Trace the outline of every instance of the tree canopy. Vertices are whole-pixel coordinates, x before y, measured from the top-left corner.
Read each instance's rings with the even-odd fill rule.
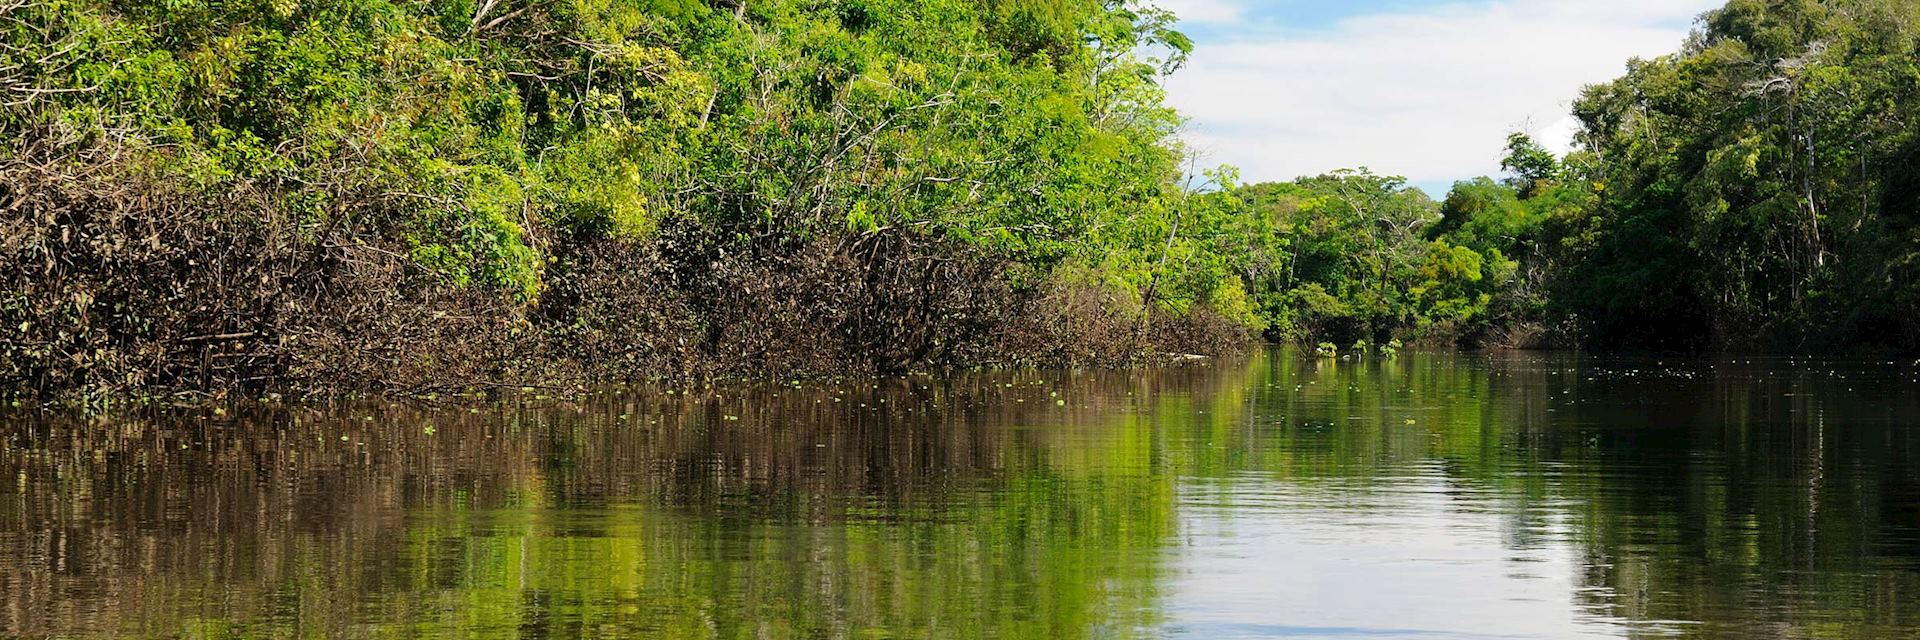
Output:
[[[1163,79],[1183,67],[1194,46],[1169,12],[1135,0],[241,0],[12,0],[0,5],[0,258],[17,267],[0,276],[0,380],[44,389],[302,379],[361,366],[314,359],[378,334],[401,350],[430,325],[447,341],[479,331],[533,344],[541,362],[612,358],[626,374],[689,361],[795,366],[807,349],[885,369],[1009,360],[1010,352],[1048,353],[1063,359],[1196,348],[1262,332],[1271,339],[1639,348],[1920,349],[1920,140],[1912,119],[1920,95],[1920,3],[1913,0],[1734,0],[1707,15],[1677,54],[1629,63],[1627,74],[1578,96],[1576,148],[1562,157],[1523,133],[1509,137],[1502,176],[1463,181],[1438,201],[1396,177],[1353,168],[1283,183],[1242,184],[1235,169],[1198,167],[1177,138],[1183,119],[1164,103]],[[413,359],[413,371],[446,369],[445,354]],[[469,361],[501,361],[499,345]],[[798,347],[801,336],[840,340]]]

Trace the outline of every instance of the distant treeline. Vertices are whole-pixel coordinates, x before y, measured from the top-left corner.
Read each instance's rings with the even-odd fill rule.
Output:
[[[1125,0],[0,0],[0,389],[37,394],[148,389],[347,391],[561,383],[635,377],[865,371],[1026,363],[1118,363],[1158,354],[1226,351],[1253,338],[1641,348],[1915,348],[1920,342],[1915,273],[1920,164],[1915,128],[1917,1],[1738,1],[1708,16],[1681,54],[1633,64],[1626,78],[1590,89],[1577,103],[1579,151],[1560,159],[1523,136],[1512,138],[1506,177],[1461,183],[1443,202],[1362,169],[1279,185],[1239,185],[1232,169],[1197,171],[1176,138],[1181,119],[1162,103],[1161,80],[1181,67],[1192,47],[1170,13]]]
[[[1920,3],[1913,0],[1736,0],[1702,18],[1699,28],[1676,55],[1630,62],[1627,76],[1587,89],[1572,108],[1580,124],[1574,153],[1558,158],[1524,134],[1510,137],[1503,178],[1461,182],[1438,204],[1393,179],[1348,171],[1292,183],[1234,188],[1206,195],[1194,237],[1213,237],[1212,254],[1230,258],[1218,270],[1245,283],[1255,319],[1275,338],[1331,341],[1421,339],[1489,345],[1673,351],[1734,350],[1906,353],[1920,352]]]

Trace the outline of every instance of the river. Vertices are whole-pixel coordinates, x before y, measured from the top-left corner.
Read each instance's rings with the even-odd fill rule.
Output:
[[[0,416],[0,637],[58,638],[1920,638],[1920,375],[1911,363],[1776,358],[1691,360],[1540,354],[1415,353],[1343,361],[1275,348],[1246,358],[1152,370],[987,372],[687,388],[621,387],[565,399],[518,392],[503,398],[149,410],[98,418],[11,410]]]

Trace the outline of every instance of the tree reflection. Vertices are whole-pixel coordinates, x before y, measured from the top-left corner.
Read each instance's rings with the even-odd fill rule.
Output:
[[[100,637],[826,637],[1045,638],[1162,636],[1175,621],[1167,599],[1184,542],[1181,511],[1227,500],[1248,481],[1293,496],[1324,496],[1365,526],[1395,527],[1394,494],[1419,477],[1456,510],[1498,519],[1498,545],[1518,556],[1574,548],[1578,615],[1620,624],[1626,635],[1904,637],[1920,625],[1920,477],[1915,396],[1869,367],[1815,363],[1661,365],[1654,361],[1582,361],[1562,356],[1407,356],[1377,361],[1322,360],[1278,352],[1244,361],[1148,372],[1017,372],[706,389],[617,389],[571,401],[519,398],[431,407],[353,404],[315,409],[260,406],[221,415],[190,409],[102,419],[10,416],[0,454],[0,525],[0,635]]]

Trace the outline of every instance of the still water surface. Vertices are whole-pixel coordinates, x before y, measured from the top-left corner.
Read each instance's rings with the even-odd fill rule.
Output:
[[[428,407],[373,404],[92,418],[0,414],[0,637],[169,638],[1919,638],[1920,628],[1920,383],[1911,364],[1786,360],[1669,362],[1531,354],[1411,354],[1387,361],[1326,361],[1277,350],[1243,360],[1141,372],[1016,372],[695,390],[619,389],[572,401],[522,397]]]

